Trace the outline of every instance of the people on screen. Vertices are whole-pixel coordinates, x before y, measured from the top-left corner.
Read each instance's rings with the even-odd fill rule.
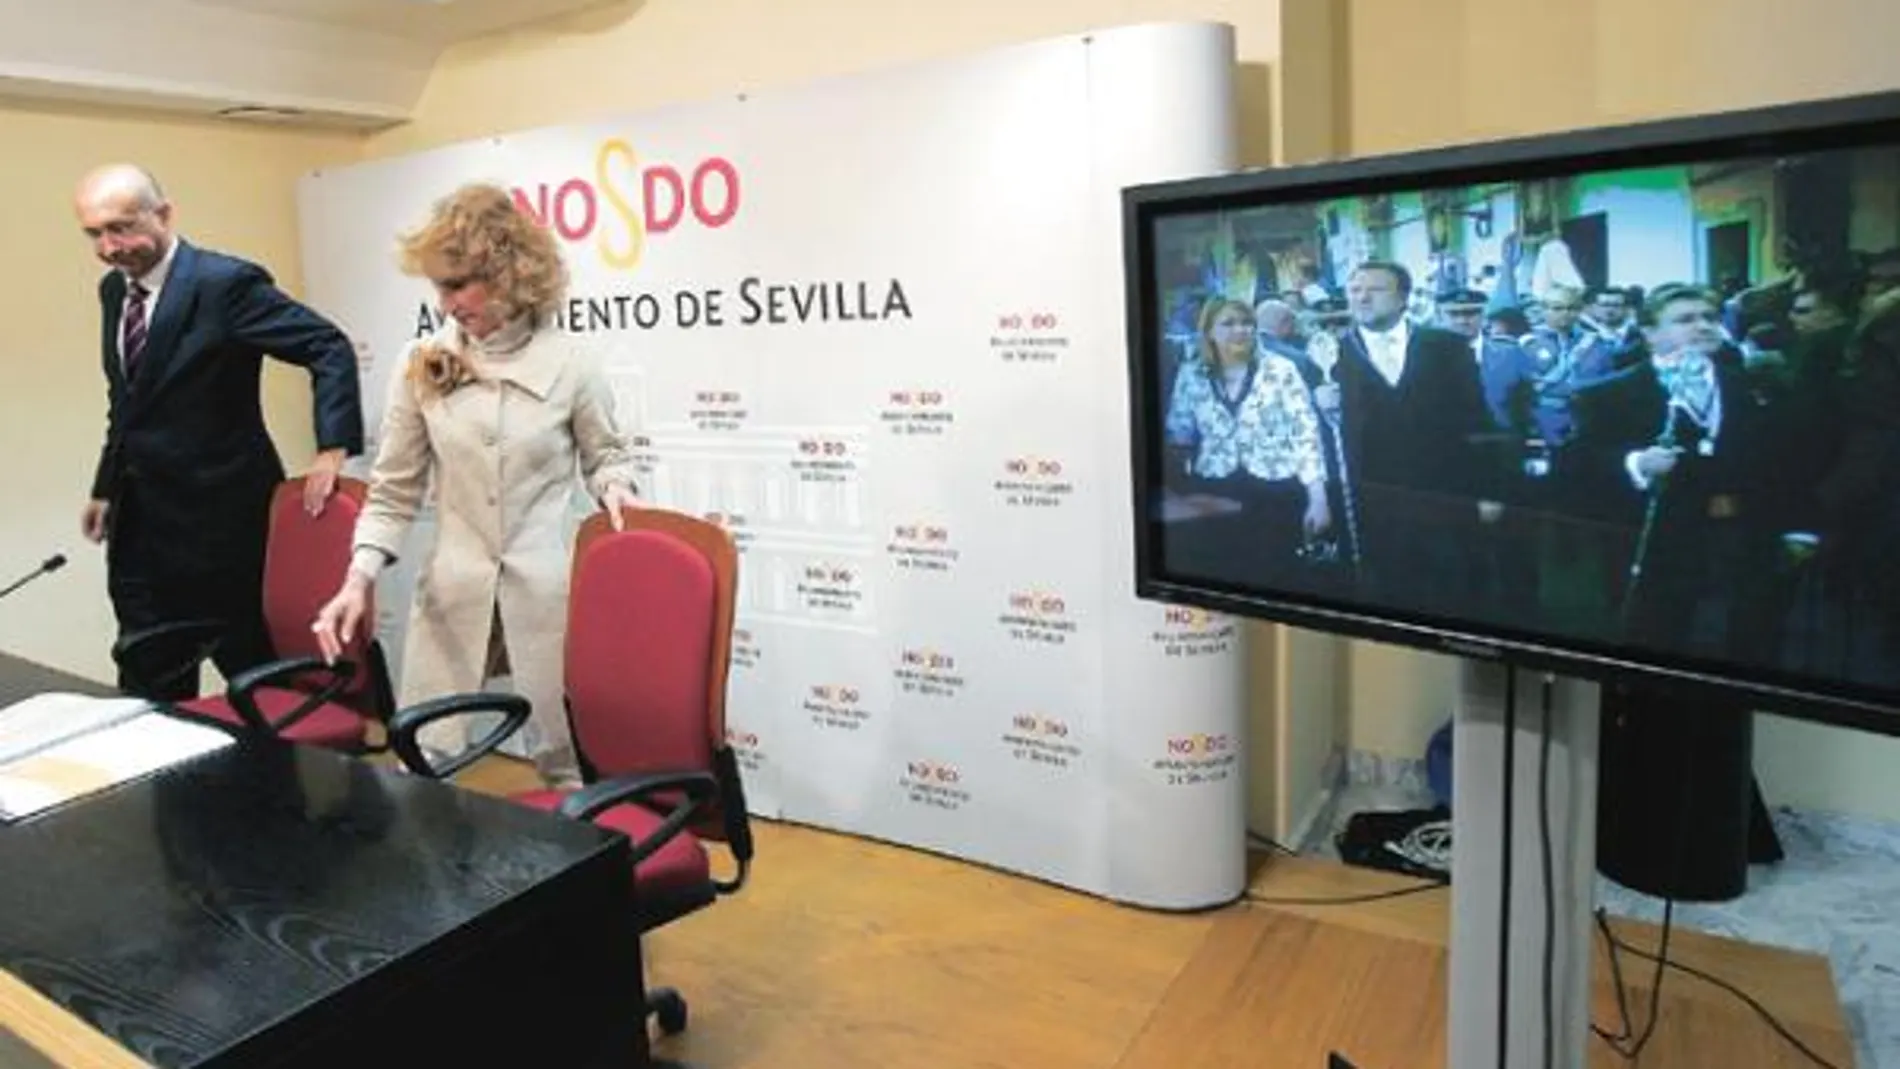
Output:
[[[1838,404],[1832,408],[1839,431],[1839,448],[1824,469],[1817,491],[1828,539],[1823,563],[1830,590],[1837,591],[1858,634],[1871,633],[1877,646],[1871,653],[1900,662],[1900,561],[1893,548],[1900,545],[1900,287],[1888,289],[1862,303],[1836,379]]]
[[[1526,447],[1542,441],[1537,421],[1541,391],[1548,369],[1528,343],[1531,333],[1518,315],[1490,310],[1486,295],[1467,288],[1443,295],[1437,305],[1444,327],[1467,339],[1478,373],[1490,426],[1481,440],[1493,456],[1497,474],[1496,495],[1507,508],[1495,524],[1481,524],[1469,553],[1476,605],[1495,608],[1502,618],[1537,612],[1539,593],[1539,550],[1551,536],[1544,523],[1543,465]]]
[[[1690,170],[1655,169],[1634,182],[1645,191],[1678,181],[1679,197],[1596,201],[1588,213],[1493,235],[1482,206],[1510,204],[1509,187],[1465,190],[1472,213],[1457,235],[1355,201],[1249,209],[1165,235],[1191,257],[1206,233],[1261,235],[1206,259],[1216,268],[1238,257],[1255,267],[1256,352],[1293,361],[1318,412],[1337,551],[1335,566],[1258,581],[1234,551],[1178,552],[1205,515],[1165,505],[1189,480],[1168,477],[1161,505],[1168,571],[1272,596],[1315,597],[1460,627],[1481,620],[1522,634],[1844,677],[1883,686],[1900,677],[1900,442],[1900,249],[1858,251],[1848,240],[1878,233],[1881,207],[1850,182],[1840,193],[1854,228],[1842,229],[1836,206],[1772,197],[1772,218],[1708,230]],[[1821,169],[1889,174],[1889,162],[1869,158]],[[1182,283],[1169,299],[1225,300],[1226,293]],[[1754,182],[1784,182],[1786,170],[1764,166]]]
[[[1180,453],[1187,491],[1232,502],[1238,509],[1206,520],[1195,532],[1205,543],[1198,552],[1213,553],[1246,570],[1249,582],[1269,582],[1295,566],[1305,541],[1326,532],[1332,523],[1326,489],[1327,475],[1318,418],[1304,380],[1290,357],[1257,349],[1255,309],[1237,300],[1210,300],[1199,315],[1198,356],[1183,363],[1176,375],[1166,418],[1167,442]]]
[[[134,164],[111,164],[84,175],[74,195],[77,220],[95,254],[109,269],[97,286],[103,322],[102,363],[108,397],[105,439],[80,525],[87,540],[106,545],[108,588],[121,637],[170,622],[221,620],[224,628],[211,657],[226,678],[271,659],[272,649],[262,616],[262,584],[269,499],[286,473],[262,418],[259,395],[262,360],[267,356],[303,367],[311,376],[316,457],[304,478],[304,505],[313,514],[325,507],[346,456],[362,451],[363,432],[357,362],[351,341],[329,320],[277,289],[268,270],[247,260],[194,245],[176,233],[174,208],[154,176]],[[200,683],[196,668],[156,681],[121,672],[120,688],[162,701],[196,697]]]
[[[1714,292],[1693,285],[1667,284],[1650,291],[1638,315],[1647,354],[1645,362],[1585,395],[1576,473],[1588,492],[1621,514],[1615,527],[1636,533],[1622,597],[1623,637],[1638,643],[1675,645],[1757,664],[1770,662],[1799,569],[1820,547],[1813,489],[1817,472],[1799,470],[1783,461],[1790,443],[1784,410],[1762,403],[1722,330],[1721,301]]]
[[[1616,370],[1617,346],[1609,337],[1587,325],[1582,318],[1585,309],[1583,289],[1564,284],[1552,284],[1541,298],[1542,321],[1519,342],[1534,358],[1538,372],[1535,413],[1538,437],[1552,450],[1561,450],[1575,432],[1574,404],[1577,393]]]
[[[1458,290],[1445,295],[1438,305],[1444,327],[1466,338],[1477,366],[1484,399],[1494,430],[1534,437],[1533,419],[1538,403],[1538,384],[1544,370],[1541,357],[1526,348],[1523,334],[1486,329],[1486,295],[1474,290]]]
[[[1641,303],[1640,295],[1633,294],[1629,287],[1602,286],[1591,289],[1587,294],[1586,309],[1579,321],[1583,327],[1601,336],[1615,351],[1622,352],[1633,348],[1641,342],[1641,332],[1636,322],[1635,306]]]
[[[1395,263],[1368,260],[1352,272],[1347,286],[1350,326],[1329,337],[1338,354],[1333,384],[1316,392],[1323,409],[1336,413],[1342,432],[1345,476],[1358,538],[1355,554],[1362,582],[1396,602],[1431,612],[1445,612],[1468,603],[1476,562],[1474,546],[1481,529],[1502,519],[1504,483],[1485,434],[1490,423],[1477,362],[1468,338],[1442,328],[1416,322],[1406,314],[1413,295],[1410,271]]]
[[[356,552],[343,583],[312,625],[327,656],[333,659],[364,621],[366,594],[382,569],[402,553],[406,535],[431,485],[435,493],[437,536],[419,570],[403,653],[400,704],[475,690],[504,675],[533,707],[525,742],[540,776],[553,787],[577,785],[579,769],[564,710],[563,655],[575,494],[581,489],[620,526],[620,510],[637,502],[628,439],[602,368],[553,323],[568,278],[555,238],[522,211],[502,187],[470,184],[436,202],[428,219],[400,242],[404,270],[431,281],[446,317],[440,329],[410,346],[401,375],[393,375],[366,506],[355,533]],[[424,754],[437,761],[467,747],[467,722],[449,718],[422,729]]]

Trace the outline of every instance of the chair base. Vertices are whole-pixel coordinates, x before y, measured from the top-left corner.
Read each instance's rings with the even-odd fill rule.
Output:
[[[662,1035],[671,1036],[684,1031],[688,1023],[688,1005],[677,989],[669,987],[659,987],[648,990],[645,1008],[646,1016],[654,1018],[658,1024]]]
[[[659,987],[648,990],[645,1009],[646,1016],[656,1019],[663,1036],[677,1035],[686,1028],[688,1017],[687,1004],[678,990],[670,987]],[[696,1069],[690,1063],[655,1057],[649,1063],[650,1069]]]

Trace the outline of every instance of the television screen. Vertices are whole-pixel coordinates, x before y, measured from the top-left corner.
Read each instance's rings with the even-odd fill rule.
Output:
[[[1877,715],[1900,705],[1900,114],[1900,97],[1878,97],[1146,187],[1126,192],[1140,595],[1597,676],[1631,672],[1742,689],[1770,708],[1900,732]]]

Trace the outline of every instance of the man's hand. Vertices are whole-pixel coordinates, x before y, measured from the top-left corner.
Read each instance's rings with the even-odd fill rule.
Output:
[[[345,451],[341,449],[332,449],[319,452],[304,479],[304,508],[311,517],[320,516],[328,499],[334,492],[345,457]]]
[[[1328,382],[1316,388],[1312,392],[1315,405],[1322,417],[1330,421],[1336,421],[1342,410],[1342,391],[1337,383]]]
[[[106,500],[93,499],[88,501],[82,510],[81,525],[82,534],[89,541],[96,544],[104,542],[106,534],[106,520],[109,504]]]
[[[1676,465],[1680,450],[1672,447],[1652,446],[1637,453],[1636,466],[1645,478],[1653,480],[1669,474]]]

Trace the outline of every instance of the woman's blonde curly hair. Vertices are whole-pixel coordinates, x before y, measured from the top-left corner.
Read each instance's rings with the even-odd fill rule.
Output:
[[[545,324],[553,315],[566,295],[569,275],[554,236],[518,205],[510,192],[500,185],[467,184],[435,202],[428,221],[399,237],[400,266],[406,274],[436,280],[478,280],[487,284],[504,320],[528,313],[536,324]],[[440,394],[473,378],[471,370],[460,356],[426,344],[418,348],[410,376]]]

